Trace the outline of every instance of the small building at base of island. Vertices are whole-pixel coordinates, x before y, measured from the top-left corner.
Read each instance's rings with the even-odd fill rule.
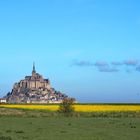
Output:
[[[7,102],[5,98],[0,98],[0,103],[6,103]]]
[[[33,66],[32,75],[30,76],[26,76],[25,79],[22,80],[17,83],[15,83],[11,92],[10,92],[6,95],[6,99],[8,103],[61,103],[64,98],[68,97],[68,96],[60,92],[55,90],[55,89],[51,87],[50,80],[48,79],[44,79],[43,76],[36,72],[35,65],[34,63]]]

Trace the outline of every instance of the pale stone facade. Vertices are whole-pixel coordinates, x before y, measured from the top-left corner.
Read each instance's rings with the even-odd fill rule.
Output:
[[[49,79],[43,79],[42,75],[41,75],[37,73],[36,74],[35,65],[33,65],[33,67],[32,76],[26,76],[24,80],[22,80],[18,83],[15,83],[14,88],[15,89],[19,88],[17,89],[19,90],[18,93],[20,90],[20,88],[24,88],[35,89],[46,89],[50,90],[51,88]]]

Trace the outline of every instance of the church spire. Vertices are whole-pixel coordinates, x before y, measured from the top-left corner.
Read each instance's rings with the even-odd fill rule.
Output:
[[[35,73],[36,73],[35,66],[35,62],[33,62],[33,67],[32,74]]]

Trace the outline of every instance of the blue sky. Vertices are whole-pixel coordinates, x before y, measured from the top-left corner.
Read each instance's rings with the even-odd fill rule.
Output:
[[[49,78],[53,87],[75,98],[80,102],[140,102],[140,32],[140,0],[59,0],[0,0],[0,62],[1,66],[0,71],[0,96],[4,95],[11,90],[14,83],[22,79],[27,75],[31,74],[33,60],[35,62],[37,71],[47,78]]]

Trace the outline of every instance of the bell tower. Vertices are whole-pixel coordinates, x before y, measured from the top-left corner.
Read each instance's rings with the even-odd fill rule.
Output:
[[[32,75],[36,74],[35,66],[35,62],[33,62],[33,66]]]

